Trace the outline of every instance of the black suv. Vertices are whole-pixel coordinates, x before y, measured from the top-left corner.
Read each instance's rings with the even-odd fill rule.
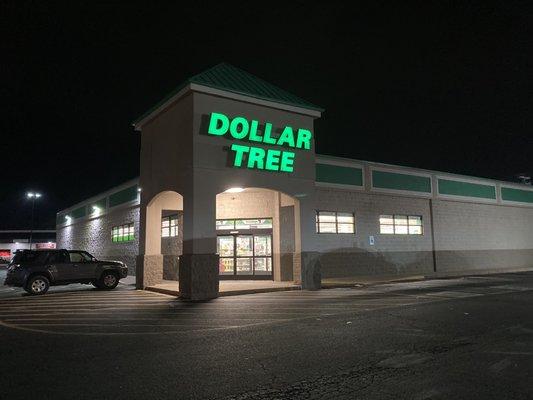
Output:
[[[98,260],[87,252],[75,250],[24,250],[16,252],[8,267],[7,275],[4,284],[11,286],[23,287],[29,294],[38,295],[46,293],[51,285],[58,285],[74,283],[82,283],[93,284],[96,288],[110,290],[115,288],[121,279],[127,276],[128,269],[124,263],[116,261],[104,261]]]

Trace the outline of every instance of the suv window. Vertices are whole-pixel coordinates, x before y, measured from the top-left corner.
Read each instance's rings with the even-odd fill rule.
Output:
[[[51,252],[49,258],[48,257],[48,262],[51,264],[65,263],[69,261],[68,260],[64,251],[58,251],[54,252]]]
[[[39,264],[40,263],[45,263],[48,257],[49,252],[45,251],[38,251],[25,250],[21,251],[17,251],[14,256],[12,262],[16,264],[25,263],[31,263],[31,264],[35,263]]]
[[[88,253],[79,251],[81,252],[69,252],[71,262],[81,262],[79,263],[85,262],[89,262],[93,261],[93,257]]]

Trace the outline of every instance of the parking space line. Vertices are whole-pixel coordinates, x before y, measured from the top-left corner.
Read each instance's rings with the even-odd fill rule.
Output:
[[[182,332],[207,332],[217,330],[238,329],[250,327],[341,316],[353,316],[373,311],[498,294],[504,294],[533,289],[512,285],[503,285],[499,282],[494,282],[497,286],[462,285],[452,286],[448,281],[446,285],[429,284],[424,287],[405,284],[381,288],[363,289],[334,289],[317,292],[294,291],[219,298],[207,303],[194,303],[182,302],[169,295],[133,290],[121,290],[113,292],[102,292],[93,290],[50,294],[45,297],[24,297],[0,301],[0,326],[7,328],[47,334],[104,336],[117,335],[145,335],[178,334]],[[109,329],[103,332],[100,328]]]

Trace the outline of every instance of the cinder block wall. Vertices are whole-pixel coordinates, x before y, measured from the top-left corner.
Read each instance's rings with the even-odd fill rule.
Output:
[[[429,203],[428,199],[415,198],[341,190],[317,188],[316,195],[316,209],[324,211],[354,212],[356,220],[356,234],[315,234],[317,249],[321,254],[322,278],[336,278],[366,275],[417,274],[430,273],[433,269]],[[421,215],[423,220],[424,230],[424,235],[379,235],[379,216],[384,214],[398,214]],[[370,236],[374,236],[374,245],[370,245]]]
[[[321,252],[322,278],[337,278],[367,275],[398,275],[431,274],[435,263],[437,273],[476,272],[493,272],[533,267],[533,209],[526,207],[433,199],[433,213],[435,241],[435,255],[433,254],[430,200],[423,198],[323,188],[316,188],[316,210],[354,212],[356,217],[356,234],[316,234],[317,251]],[[380,235],[379,216],[385,214],[422,215],[424,234],[420,235]],[[374,246],[370,245],[369,236],[374,236]]]
[[[533,208],[439,200],[434,201],[434,228],[436,243],[437,272],[454,272],[458,271],[516,269],[533,267]]]
[[[67,226],[57,227],[57,248],[75,249],[87,251],[100,259],[116,260],[126,262],[130,275],[134,275],[135,271],[136,257],[138,253],[139,243],[139,207],[136,206],[114,209],[102,216],[88,219],[75,220],[72,224]],[[132,222],[134,223],[135,235],[135,239],[127,242],[113,243],[111,233],[113,227]]]

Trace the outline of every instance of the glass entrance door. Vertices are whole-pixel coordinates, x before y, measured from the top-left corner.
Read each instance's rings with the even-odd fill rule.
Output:
[[[217,237],[217,248],[220,258],[219,270],[221,276],[229,278],[239,279],[268,279],[272,277],[272,235],[260,233],[262,234],[239,234],[221,235]]]
[[[236,245],[236,275],[253,275],[253,235],[235,235]]]
[[[219,268],[219,273],[222,275],[234,275],[235,258],[234,260],[235,250],[235,244],[233,235],[226,235],[224,236],[217,236],[217,251],[220,257]]]
[[[254,235],[254,275],[272,275],[272,235]]]

